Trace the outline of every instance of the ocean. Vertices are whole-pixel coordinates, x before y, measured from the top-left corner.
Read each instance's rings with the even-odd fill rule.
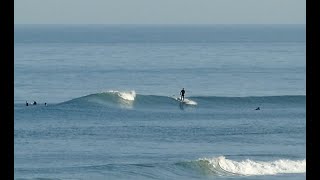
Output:
[[[18,25],[14,26],[14,178],[18,180],[27,179],[95,180],[116,179],[176,179],[180,180],[207,179],[241,179],[278,180],[289,179],[297,180],[306,179],[306,25]],[[186,90],[185,101],[180,103],[177,99],[182,88]],[[31,105],[35,100],[38,105]]]

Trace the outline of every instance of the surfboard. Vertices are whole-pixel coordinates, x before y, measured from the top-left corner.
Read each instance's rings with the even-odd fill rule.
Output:
[[[183,101],[182,102],[180,98],[182,97],[178,96],[180,97],[177,97],[174,95],[170,97],[173,98],[175,100],[181,102],[179,103],[183,103],[187,105],[197,105],[197,102],[194,101],[186,98],[185,97]]]
[[[174,99],[180,102],[181,103],[183,103],[189,105],[197,105],[197,102],[194,101],[186,98],[185,97],[183,101],[181,101],[180,97],[178,97],[174,98]]]

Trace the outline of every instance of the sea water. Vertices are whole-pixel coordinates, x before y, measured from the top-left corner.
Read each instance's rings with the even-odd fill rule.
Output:
[[[294,179],[306,179],[306,54],[305,25],[15,25],[14,40],[14,179],[167,179]],[[182,88],[186,89],[185,102],[176,101]],[[35,100],[38,105],[31,105]]]

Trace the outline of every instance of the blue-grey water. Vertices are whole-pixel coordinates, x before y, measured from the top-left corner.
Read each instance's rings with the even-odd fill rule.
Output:
[[[298,180],[306,178],[306,54],[305,25],[52,25],[15,25],[14,52],[14,179],[184,179],[259,179],[263,180],[278,179],[291,179]],[[176,100],[182,87],[186,89],[185,102],[182,103]],[[33,101],[37,101],[37,105],[32,105]]]

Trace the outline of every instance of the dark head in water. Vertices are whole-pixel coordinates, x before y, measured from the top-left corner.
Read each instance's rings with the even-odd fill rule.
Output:
[[[254,110],[260,110],[260,107],[258,107]]]

